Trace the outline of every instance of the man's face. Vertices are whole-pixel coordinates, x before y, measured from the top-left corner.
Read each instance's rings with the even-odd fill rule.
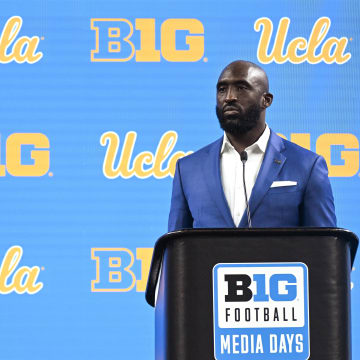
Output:
[[[217,99],[216,112],[222,129],[227,132],[233,134],[244,134],[258,125],[261,113],[264,109],[261,105],[263,101],[264,88],[261,76],[258,69],[252,67],[246,64],[241,63],[231,65],[222,72],[217,84]]]

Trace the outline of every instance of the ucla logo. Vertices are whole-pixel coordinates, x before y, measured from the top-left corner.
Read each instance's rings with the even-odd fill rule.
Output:
[[[144,292],[146,288],[147,280],[150,267],[153,250],[153,248],[136,248],[136,261],[132,250],[125,248],[91,248],[91,259],[96,262],[96,274],[95,279],[91,281],[91,292],[127,292],[135,289],[138,292]],[[139,268],[140,264],[140,270],[137,274],[135,268]]]
[[[103,172],[104,176],[110,179],[121,177],[127,179],[134,176],[143,179],[153,176],[159,180],[168,176],[173,176],[175,171],[176,161],[180,158],[191,153],[179,151],[171,154],[176,144],[178,136],[175,131],[168,131],[162,136],[156,149],[155,154],[149,151],[145,151],[140,153],[133,159],[133,151],[138,133],[132,131],[127,133],[124,140],[119,161],[115,164],[119,150],[120,142],[119,136],[114,132],[110,131],[105,133],[101,136],[100,143],[103,146],[107,146],[107,150],[105,156],[103,164]]]
[[[12,246],[6,253],[0,267],[0,294],[8,294],[15,291],[18,294],[22,294],[27,293],[32,295],[40,291],[43,287],[43,283],[37,281],[40,270],[39,266],[29,267],[27,266],[17,267],[22,257],[23,251],[22,246]]]
[[[135,58],[135,62],[160,62],[162,57],[165,61],[174,62],[195,62],[200,60],[204,54],[204,28],[202,23],[196,19],[167,19],[161,24],[160,35],[156,33],[156,24],[155,19],[149,18],[141,18],[135,19],[135,27],[129,19],[117,18],[104,18],[102,19],[91,19],[91,29],[95,31],[95,49],[91,51],[91,61],[96,62],[125,62]],[[180,32],[185,32],[185,42],[182,44],[177,35]],[[156,36],[160,36],[160,49],[156,49]],[[135,31],[139,33],[135,37]]]
[[[14,61],[18,63],[22,63],[26,62],[30,64],[33,64],[39,61],[43,56],[42,52],[38,52],[37,49],[40,39],[38,36],[29,37],[27,36],[17,37],[21,29],[23,21],[20,16],[12,16],[6,23],[3,29],[0,39],[0,63],[7,63]]]
[[[233,360],[238,359],[240,354],[242,359],[286,359],[307,360],[309,355],[308,284],[308,271],[306,265],[302,263],[268,263],[248,264],[217,264],[213,269],[214,309],[214,332],[216,359],[221,360]]]
[[[50,153],[49,149],[50,145],[48,138],[44,134],[38,133],[16,133],[9,135],[6,141],[6,151],[5,164],[0,164],[0,177],[6,176],[7,173],[13,176],[24,177],[39,177],[44,175],[48,172],[50,165]],[[27,158],[28,164],[24,164],[24,158]],[[49,175],[53,175],[50,172]],[[29,146],[31,150],[29,151]]]
[[[285,49],[285,44],[290,23],[290,19],[286,17],[281,18],[279,23],[272,50],[269,49],[273,30],[273,22],[268,18],[264,17],[256,20],[253,28],[258,32],[262,30],[257,52],[257,58],[261,63],[266,64],[273,62],[282,64],[288,61],[294,64],[299,64],[306,61],[311,64],[316,64],[322,62],[329,64],[335,63],[339,64],[343,64],[350,60],[351,54],[345,51],[348,43],[348,39],[344,37],[339,38],[333,37],[326,38],[331,26],[331,20],[327,17],[321,17],[315,23],[308,39],[301,37],[297,37],[290,41]]]

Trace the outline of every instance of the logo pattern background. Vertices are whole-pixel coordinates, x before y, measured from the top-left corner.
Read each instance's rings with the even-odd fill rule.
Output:
[[[351,53],[351,58],[342,64],[276,62],[263,65],[269,76],[275,101],[267,114],[267,121],[272,128],[290,139],[292,134],[310,134],[301,138],[313,151],[322,146],[333,166],[332,182],[339,225],[360,234],[358,219],[359,187],[359,151],[360,127],[358,123],[359,103],[356,99],[359,88],[358,1],[309,3],[275,1],[260,13],[258,3],[251,1],[226,1],[221,3],[185,0],[171,5],[161,0],[118,3],[105,0],[100,3],[81,0],[76,2],[22,3],[7,0],[2,2],[1,30],[12,16],[21,16],[22,25],[17,37],[39,37],[36,53],[42,53],[42,58],[32,64],[13,61],[0,65],[2,91],[0,105],[1,165],[7,165],[6,140],[13,134],[43,134],[50,143],[38,149],[24,144],[21,160],[24,165],[34,164],[29,153],[37,151],[49,160],[40,176],[1,176],[0,259],[15,245],[24,249],[20,265],[42,267],[37,280],[44,285],[35,295],[12,293],[0,296],[5,311],[1,311],[2,357],[6,359],[49,359],[79,358],[96,359],[117,356],[128,359],[152,358],[154,345],[153,309],[145,303],[143,289],[145,263],[149,257],[137,249],[151,249],[156,239],[166,231],[171,189],[171,167],[168,160],[176,153],[193,151],[222,136],[215,114],[215,83],[223,66],[238,57],[256,62],[260,33],[254,30],[254,24],[261,16],[271,19],[275,32],[282,17],[291,19],[284,46],[297,37],[308,39],[317,20],[325,16],[332,21],[325,39],[332,37],[348,39],[345,53]],[[140,33],[136,28],[136,19],[154,19],[155,49],[161,51],[161,26],[168,19],[196,19],[203,25],[204,33],[180,31],[176,34],[176,49],[187,50],[186,36],[202,36],[204,43],[203,55],[196,61],[168,61],[161,56],[160,61],[136,61],[136,54],[127,62],[91,62],[91,52],[95,47],[95,31],[91,29],[91,19],[127,19],[134,27],[133,42],[136,50],[140,50]],[[129,249],[135,259],[130,269],[137,281],[129,292],[91,292],[91,282],[96,279],[96,261],[91,258],[91,250],[98,249]],[[133,169],[135,156],[143,154],[142,169],[148,176],[134,170],[128,178],[122,176],[106,177],[103,170],[107,148],[99,143],[101,138],[107,132],[116,133],[120,138],[119,151],[114,163],[118,163],[125,137],[129,132],[137,134],[129,164],[124,169]],[[352,277],[353,357],[360,358],[359,271],[355,270]],[[155,155],[161,138],[170,131],[177,134],[176,142],[156,178],[149,169],[155,168],[145,154]],[[333,139],[323,134],[348,134]],[[104,276],[110,276],[107,262]],[[124,280],[131,284],[131,279],[124,273]],[[23,346],[14,346],[20,337]]]

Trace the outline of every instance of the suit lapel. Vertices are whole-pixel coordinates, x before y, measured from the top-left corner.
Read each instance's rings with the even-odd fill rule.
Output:
[[[203,172],[205,181],[208,187],[209,192],[211,197],[215,203],[224,219],[226,222],[228,227],[235,227],[226,199],[224,193],[221,181],[220,166],[220,154],[223,138],[221,138],[209,147],[209,151],[208,156],[203,163]]]
[[[249,204],[251,217],[253,217],[256,210],[260,204],[263,198],[269,189],[273,181],[276,179],[286,160],[286,157],[280,152],[284,150],[284,145],[282,139],[271,130],[271,133],[267,147],[262,164],[250,197]],[[240,222],[239,227],[247,227],[248,225],[246,210],[245,211]]]

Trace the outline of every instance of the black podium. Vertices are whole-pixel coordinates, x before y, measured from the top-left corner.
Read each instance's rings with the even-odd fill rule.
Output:
[[[350,273],[359,241],[353,233],[340,229],[309,228],[289,229],[199,229],[185,230],[166,234],[156,242],[146,292],[146,301],[155,308],[156,338],[156,360],[224,360],[243,359],[346,360],[351,359],[350,306]],[[155,306],[156,290],[158,280],[158,292]]]

